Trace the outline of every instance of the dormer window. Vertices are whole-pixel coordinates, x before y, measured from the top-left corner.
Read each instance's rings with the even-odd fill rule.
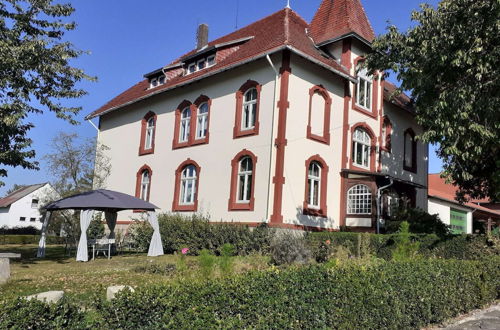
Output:
[[[160,76],[150,79],[150,88],[154,88],[159,86],[165,84],[166,80],[166,77],[164,75],[160,75]]]
[[[216,56],[214,55],[207,56],[209,57],[199,59],[198,61],[191,63],[188,64],[186,74],[187,75],[197,72],[212,66],[216,64],[215,63]]]
[[[154,79],[151,79],[150,86],[151,84],[151,88],[157,87],[158,85],[158,80],[156,78],[152,78]]]
[[[215,65],[215,55],[210,55],[212,56],[207,57],[207,67],[209,67]]]
[[[206,63],[205,59],[202,59],[198,61],[197,64],[197,69],[200,70],[204,69],[206,65]]]
[[[161,75],[158,79],[158,83],[161,85],[165,83],[166,81],[166,77],[162,75],[162,77]]]
[[[188,68],[188,74],[190,74],[196,72],[196,64],[193,63],[189,65]]]

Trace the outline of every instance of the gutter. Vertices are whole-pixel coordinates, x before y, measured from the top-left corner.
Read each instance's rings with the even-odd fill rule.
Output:
[[[232,69],[263,58],[280,51],[287,49],[308,60],[354,83],[358,82],[354,77],[340,71],[332,68],[325,64],[302,52],[291,46],[283,45],[270,50],[266,52],[235,64],[227,66],[200,76],[194,79],[183,82],[168,88],[162,89],[125,103],[108,109],[100,113],[94,115],[90,114],[85,117],[86,120],[101,116],[113,111],[127,106],[133,104],[162,93],[178,88],[191,84],[199,80],[207,78],[212,76]]]

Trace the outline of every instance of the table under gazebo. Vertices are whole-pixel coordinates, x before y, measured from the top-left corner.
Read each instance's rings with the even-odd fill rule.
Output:
[[[51,216],[54,211],[70,210],[80,211],[80,223],[81,233],[77,251],[76,261],[88,261],[87,230],[93,217],[95,211],[99,211],[104,212],[106,222],[110,232],[107,239],[114,239],[115,235],[114,231],[116,224],[118,212],[128,210],[141,210],[147,214],[147,219],[154,231],[151,240],[148,252],[148,256],[158,256],[164,254],[163,249],[157,216],[155,210],[159,208],[148,202],[129,195],[114,191],[100,189],[79,194],[50,203],[43,208],[46,212],[43,223],[41,236],[37,253],[37,257],[41,258],[45,256],[45,250],[47,229]]]

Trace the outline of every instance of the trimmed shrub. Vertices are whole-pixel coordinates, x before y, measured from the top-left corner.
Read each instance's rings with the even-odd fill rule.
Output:
[[[21,227],[17,227],[9,228],[5,226],[1,227],[0,228],[0,235],[40,235],[41,231],[35,227],[33,226]]]
[[[402,222],[408,222],[410,226],[409,228],[411,233],[420,234],[435,234],[441,237],[444,237],[450,234],[449,226],[443,223],[437,214],[432,215],[427,212],[419,209],[401,207],[392,218],[393,219],[386,222],[386,233],[390,234],[398,231]]]
[[[276,236],[276,237],[271,245],[271,263],[278,265],[297,263],[302,264],[308,263],[312,256],[312,255],[305,239],[301,234],[294,232],[283,232]]]
[[[165,253],[174,253],[185,247],[189,247],[189,255],[198,255],[201,250],[206,249],[218,255],[222,246],[228,243],[234,246],[236,255],[246,255],[253,252],[268,252],[274,231],[263,225],[252,230],[246,226],[234,224],[210,224],[208,218],[196,214],[189,217],[178,214],[163,214],[158,217],[163,246]],[[148,223],[140,221],[133,224],[129,230],[133,246],[139,250],[147,251],[153,230]]]

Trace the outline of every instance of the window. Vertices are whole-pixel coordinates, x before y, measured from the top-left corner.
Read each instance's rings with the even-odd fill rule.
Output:
[[[179,137],[179,142],[188,142],[190,134],[191,111],[190,107],[187,107],[182,110],[181,115],[181,129]]]
[[[416,143],[415,136],[414,132],[410,129],[409,129],[405,131],[404,136],[404,169],[408,171],[415,172],[416,172]]]
[[[392,129],[392,125],[388,117],[384,117],[382,127],[381,137],[382,139],[382,147],[381,145],[382,150],[383,150],[387,152],[391,152],[391,143]]]
[[[198,107],[197,120],[197,132],[196,137],[197,139],[204,138],[206,137],[208,125],[208,103],[203,103]]]
[[[197,69],[200,70],[204,69],[206,65],[206,63],[205,59],[202,59],[198,61],[197,64]]]
[[[363,168],[370,169],[371,139],[370,135],[363,129],[358,128],[353,131],[352,157],[352,161],[354,165]]]
[[[311,88],[309,92],[310,97],[309,106],[309,119],[307,129],[307,138],[315,140],[326,144],[330,144],[330,123],[331,103],[331,99],[327,90],[319,85]]]
[[[175,175],[175,180],[174,199],[172,205],[172,211],[196,211],[198,202],[198,189],[200,172],[200,168],[197,163],[189,159],[188,159],[177,168]]]
[[[215,65],[215,62],[216,56],[214,55],[207,56],[209,57],[199,59],[197,62],[191,63],[187,66],[186,74],[191,74],[198,71],[205,69],[214,65]]]
[[[348,190],[347,203],[347,214],[370,215],[372,212],[372,199],[371,192],[368,186],[361,184],[359,184],[354,186]]]
[[[234,138],[258,134],[259,126],[258,118],[259,108],[259,102],[261,86],[257,82],[249,80],[239,88],[236,94],[236,114],[234,130],[233,134]]]
[[[150,79],[150,88],[154,88],[159,86],[165,84],[166,80],[166,79],[165,75],[161,75]]]
[[[192,64],[189,64],[187,72],[187,74],[191,74],[195,72],[196,72],[196,64],[194,63],[190,63]]]
[[[21,217],[20,216],[19,221],[26,221],[26,217]]]
[[[306,174],[305,195],[303,207],[303,213],[307,215],[326,217],[327,207],[327,189],[328,167],[323,159],[318,154],[309,158],[306,162]]]
[[[215,57],[216,59],[215,55],[210,55],[212,56],[207,57],[207,67],[209,67],[215,65]]]
[[[309,167],[308,176],[308,198],[307,200],[309,208],[319,209],[320,205],[319,203],[320,195],[321,173],[321,169],[320,165],[316,162],[312,162]]]
[[[141,124],[141,134],[139,150],[139,155],[143,155],[150,154],[154,153],[155,139],[155,134],[156,118],[157,118],[156,114],[152,112],[148,112],[143,118]]]
[[[159,85],[161,85],[165,84],[166,80],[166,77],[163,75],[159,77],[158,80]]]
[[[39,200],[37,199],[32,199],[31,203],[31,207],[34,208],[38,208]]]
[[[158,82],[157,78],[152,78],[154,79],[151,79],[150,83],[150,87],[153,88],[158,86]]]
[[[245,149],[236,155],[233,159],[231,163],[232,168],[231,183],[229,205],[229,210],[252,211],[254,208],[254,194],[255,174],[257,158],[253,153]]]
[[[146,201],[149,201],[150,197],[151,184],[152,172],[151,168],[147,165],[143,165],[138,171],[136,177],[136,188],[135,197],[139,198]]]
[[[30,218],[30,222],[36,222],[36,218],[32,217]]]
[[[367,71],[364,67],[358,73],[358,80],[356,92],[356,105],[362,108],[367,110],[371,110],[372,85],[372,78],[368,76]]]

